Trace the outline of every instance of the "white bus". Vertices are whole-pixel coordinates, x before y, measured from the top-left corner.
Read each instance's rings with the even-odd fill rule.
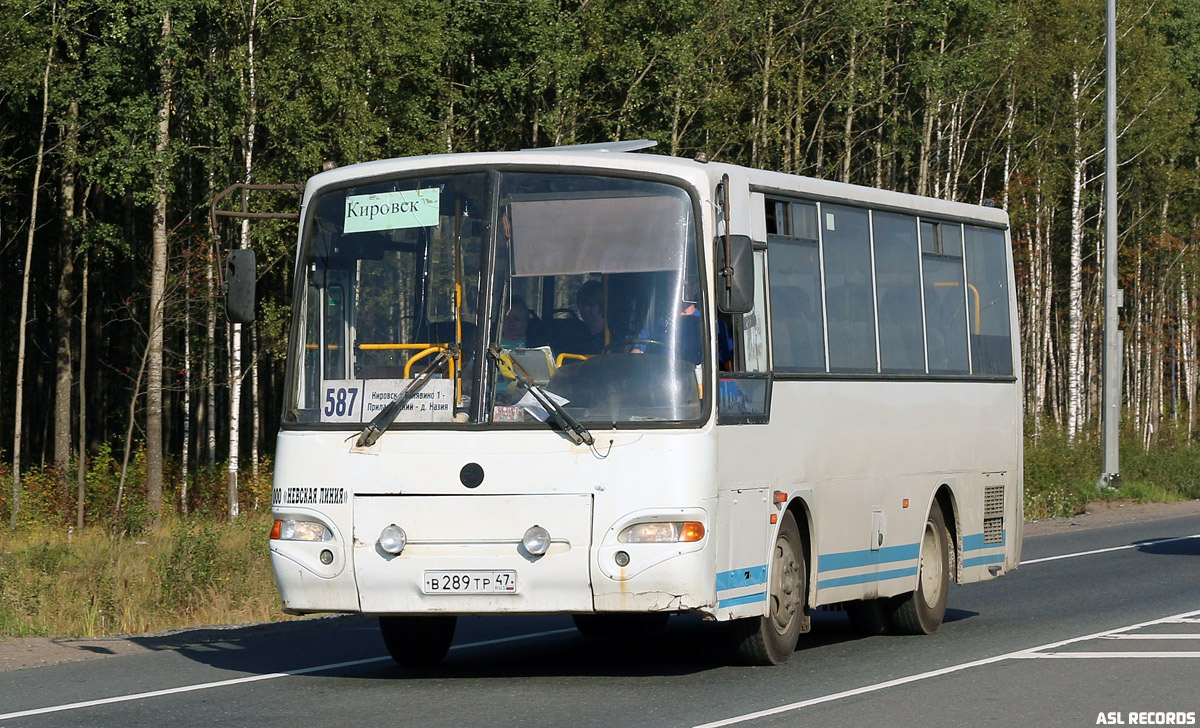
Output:
[[[1018,567],[1022,532],[1022,399],[1011,248],[1004,211],[730,165],[639,153],[645,142],[495,153],[456,154],[377,161],[325,171],[309,180],[303,193],[283,422],[277,446],[270,553],[285,612],[377,614],[388,650],[400,663],[431,664],[446,655],[458,614],[569,613],[584,633],[623,633],[658,626],[671,614],[690,613],[731,625],[742,659],[765,665],[785,662],[818,606],[843,608],[864,632],[934,633],[943,619],[949,583],[987,580]]]

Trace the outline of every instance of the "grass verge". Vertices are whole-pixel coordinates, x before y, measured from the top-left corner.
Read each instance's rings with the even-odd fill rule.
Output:
[[[1137,443],[1122,440],[1120,450],[1120,485],[1116,491],[1098,490],[1097,485],[1102,467],[1102,451],[1100,441],[1093,439],[1070,443],[1064,435],[1052,428],[1046,428],[1038,438],[1027,437],[1025,449],[1025,518],[1033,521],[1080,514],[1090,500],[1132,500],[1136,502],[1173,502],[1200,498],[1200,444],[1190,444],[1184,431],[1164,430],[1156,444],[1147,452]]]
[[[269,512],[249,515],[232,524],[205,519],[176,520],[134,536],[114,536],[104,527],[89,527],[78,533],[64,528],[29,526],[14,532],[0,532],[0,636],[94,636],[151,632],[190,626],[269,621],[284,618],[267,556],[267,538],[271,523]]]

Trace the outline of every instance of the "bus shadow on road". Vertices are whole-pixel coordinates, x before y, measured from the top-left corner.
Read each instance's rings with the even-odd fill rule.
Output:
[[[1148,554],[1172,556],[1200,556],[1200,536],[1192,536],[1172,537],[1136,544],[1137,551]]]
[[[355,616],[330,617],[245,626],[191,630],[132,639],[150,651],[170,650],[188,659],[219,669],[260,675],[284,672],[315,677],[378,680],[413,679],[480,679],[526,677],[673,677],[732,667],[745,669],[734,652],[735,635],[733,625],[704,622],[698,615],[675,615],[662,632],[611,637],[588,637],[575,630],[565,616],[515,616],[460,619],[460,637],[442,664],[419,668],[400,666],[387,657],[375,618]],[[816,611],[812,616],[812,631],[801,635],[791,664],[804,664],[823,650],[869,638],[855,631],[842,611]],[[944,622],[949,623],[970,619],[978,613],[948,608]],[[879,640],[900,639],[882,635]]]

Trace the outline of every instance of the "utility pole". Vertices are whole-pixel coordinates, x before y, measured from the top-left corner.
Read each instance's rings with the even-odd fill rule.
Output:
[[[1106,0],[1106,97],[1105,248],[1104,342],[1102,386],[1103,390],[1101,418],[1103,442],[1103,471],[1097,484],[1098,489],[1115,490],[1120,479],[1119,462],[1119,430],[1122,400],[1122,366],[1123,334],[1119,327],[1119,310],[1123,302],[1123,291],[1118,287],[1117,270],[1117,222],[1116,49],[1116,0]]]

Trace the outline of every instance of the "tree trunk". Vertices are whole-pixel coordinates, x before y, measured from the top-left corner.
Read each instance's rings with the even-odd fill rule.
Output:
[[[1083,298],[1082,282],[1083,194],[1085,186],[1085,169],[1082,150],[1082,102],[1079,75],[1076,71],[1072,76],[1073,125],[1071,195],[1070,248],[1068,317],[1069,321],[1068,360],[1067,433],[1069,440],[1075,441],[1082,427],[1081,419],[1084,403]]]
[[[149,307],[150,311],[148,358],[146,433],[146,450],[147,505],[152,522],[157,523],[161,518],[163,510],[163,363],[165,293],[167,257],[168,158],[169,126],[172,90],[172,71],[164,49],[160,72],[159,106],[157,118],[155,188],[152,239],[153,248]],[[163,17],[161,39],[164,47],[171,34],[171,13],[168,8]]]
[[[192,368],[190,319],[192,266],[193,261],[190,249],[185,263],[183,284],[184,302],[183,337],[184,341],[183,364],[183,423],[182,446],[180,465],[181,470],[179,488],[180,514],[185,517],[188,515],[188,494],[189,462],[191,454],[192,386]]]
[[[45,138],[49,114],[49,79],[53,56],[53,44],[47,54],[42,86],[43,96],[42,115],[32,188],[30,215],[23,274],[22,292],[18,336],[18,354],[15,387],[15,396],[13,462],[13,485],[10,519],[11,527],[17,526],[20,503],[20,486],[23,412],[23,380],[27,335],[28,307],[31,263],[37,219],[38,198],[45,151]]]
[[[251,388],[252,431],[251,446],[251,461],[252,473],[256,478],[259,472],[261,425],[261,414],[259,368],[260,353],[257,324],[252,324],[251,333],[251,362],[250,366]]]
[[[216,426],[217,411],[216,406],[216,360],[218,350],[216,332],[216,309],[215,273],[214,269],[217,254],[215,241],[209,248],[206,257],[206,318],[205,325],[207,350],[205,355],[204,370],[206,397],[205,404],[206,450],[207,464],[211,468],[215,465],[217,445]],[[214,195],[210,194],[208,199],[212,199]]]
[[[54,419],[54,461],[63,479],[64,488],[69,493],[66,478],[71,449],[72,351],[72,280],[74,276],[75,242],[75,202],[76,190],[75,161],[78,139],[78,103],[73,100],[69,103],[64,122],[63,151],[64,162],[61,175],[59,204],[61,225],[58,254],[59,264],[59,276],[55,315],[57,331],[56,338],[56,377]]]
[[[150,351],[149,341],[144,349],[130,402],[125,437],[123,454],[117,495],[114,509],[112,526],[115,533],[119,523],[129,461],[133,445],[132,438],[136,420],[136,406],[145,374]]]
[[[227,487],[229,519],[234,521],[239,515],[238,481],[242,371],[242,328],[240,324],[230,324],[231,347],[230,356],[230,401],[229,424],[230,436]],[[257,105],[257,90],[255,40],[255,33],[257,18],[257,0],[251,0],[247,31],[247,81],[248,101],[245,134],[244,183],[251,184],[256,127]],[[246,248],[249,244],[249,219],[242,219],[240,229],[239,248]],[[243,191],[243,210],[246,206],[246,197]]]
[[[80,359],[78,380],[79,384],[79,410],[78,415],[79,443],[77,467],[76,528],[83,529],[85,516],[87,442],[86,433],[86,384],[88,297],[89,258],[85,251],[82,272],[80,326]]]
[[[841,163],[841,181],[848,184],[851,180],[852,152],[852,137],[856,108],[856,91],[857,41],[857,31],[851,31],[849,65],[847,77],[847,101],[843,126],[844,148]]]

